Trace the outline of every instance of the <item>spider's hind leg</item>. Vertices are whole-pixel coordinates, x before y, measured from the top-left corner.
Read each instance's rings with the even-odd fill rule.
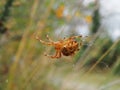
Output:
[[[77,36],[73,36],[70,38],[81,38],[83,36],[81,35]]]

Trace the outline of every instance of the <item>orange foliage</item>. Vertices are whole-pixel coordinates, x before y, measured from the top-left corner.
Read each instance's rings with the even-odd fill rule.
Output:
[[[92,17],[90,16],[86,16],[85,19],[87,23],[91,23],[92,21]]]
[[[63,12],[65,8],[64,5],[59,6],[56,10],[55,13],[57,17],[58,18],[62,18],[63,16]]]

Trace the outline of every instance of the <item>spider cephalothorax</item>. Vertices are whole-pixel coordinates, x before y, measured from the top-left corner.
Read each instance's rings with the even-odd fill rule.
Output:
[[[37,41],[38,40],[42,43],[47,45],[54,46],[56,51],[55,55],[53,56],[47,55],[46,53],[46,56],[53,58],[60,58],[61,56],[62,53],[64,56],[70,56],[75,54],[75,52],[79,50],[79,45],[81,46],[82,44],[81,42],[80,44],[76,41],[76,38],[80,38],[83,36],[74,36],[67,38],[61,39],[63,40],[55,41],[51,40],[48,36],[49,35],[46,36],[49,41],[50,42],[46,42],[42,40],[37,36],[36,37]]]

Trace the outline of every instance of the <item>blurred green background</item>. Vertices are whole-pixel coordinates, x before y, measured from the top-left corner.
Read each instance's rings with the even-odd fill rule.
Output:
[[[102,5],[103,5],[102,1],[98,0],[89,0],[91,1],[83,0],[24,0],[0,0],[0,90],[120,90],[120,40],[119,38],[120,36],[116,37],[120,32],[120,27],[115,35],[113,32],[115,32],[114,28],[112,28],[112,35],[109,33],[110,29],[107,27],[117,27],[117,26],[109,24],[109,19],[106,19],[107,12],[102,11]],[[35,39],[36,35],[40,36],[42,40],[46,40],[46,35],[48,35],[55,41],[68,37],[76,35],[83,35],[82,40],[76,40],[83,44],[78,52],[73,56],[67,56],[69,57],[63,56],[58,59],[52,59],[48,57],[44,56],[44,53],[52,54],[56,53],[53,47],[45,46]],[[113,18],[113,15],[110,14],[109,18]],[[109,1],[108,4],[104,3],[105,6],[109,5]]]

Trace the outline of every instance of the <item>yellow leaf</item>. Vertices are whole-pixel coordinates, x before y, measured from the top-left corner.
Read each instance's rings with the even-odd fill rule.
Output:
[[[62,18],[63,16],[63,12],[65,7],[63,6],[65,5],[62,5],[60,6],[56,9],[55,13],[57,17],[58,18]]]
[[[92,16],[86,16],[85,19],[87,23],[91,23],[92,21]]]

